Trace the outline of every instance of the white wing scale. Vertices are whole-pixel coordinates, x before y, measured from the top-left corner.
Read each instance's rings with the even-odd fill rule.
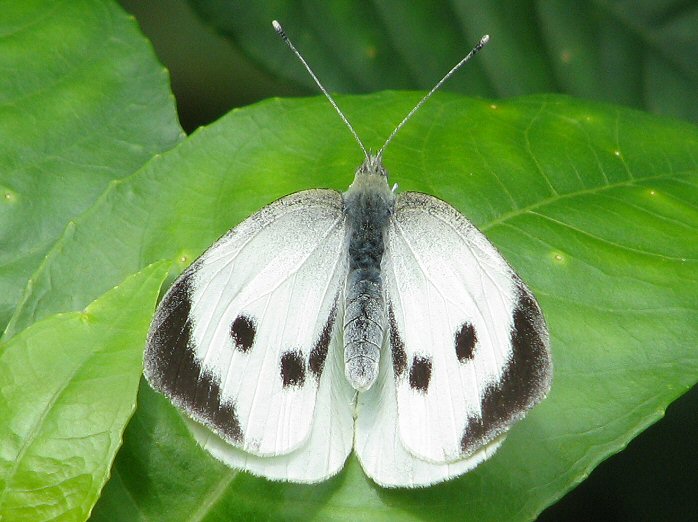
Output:
[[[360,394],[358,400],[354,449],[365,473],[378,484],[384,487],[423,487],[459,476],[475,467],[493,455],[501,443],[504,437],[496,439],[476,451],[466,458],[453,462],[431,462],[418,458],[406,449],[400,435],[398,420],[398,408],[393,363],[388,355],[390,347],[387,338],[383,348],[385,356],[381,357],[378,378],[371,389]]]
[[[342,468],[352,448],[354,428],[353,407],[355,392],[344,376],[341,339],[335,327],[317,392],[314,416],[311,433],[307,440],[298,448],[285,455],[262,457],[246,452],[229,444],[208,429],[194,421],[190,421],[190,427],[198,443],[216,458],[231,467],[274,480],[283,480],[304,483],[313,483],[325,480],[339,472]]]
[[[280,199],[249,218],[219,240],[183,273],[163,299],[151,327],[145,361],[145,373],[148,380],[197,421],[211,429],[227,443],[257,457],[285,455],[302,446],[311,436],[318,389],[341,301],[347,269],[343,253],[344,235],[341,194],[327,190],[308,190]],[[348,429],[341,422],[335,429]],[[330,400],[320,393],[323,402]]]
[[[547,332],[541,312],[528,290],[493,246],[469,221],[445,202],[424,194],[404,193],[399,195],[387,235],[387,246],[382,265],[388,307],[391,353],[395,378],[399,438],[408,453],[429,463],[463,465],[481,455],[481,449],[497,439],[534,404],[544,397],[550,385],[551,371]]]

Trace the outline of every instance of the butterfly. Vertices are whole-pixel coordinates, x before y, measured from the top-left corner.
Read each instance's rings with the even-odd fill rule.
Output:
[[[431,90],[395,130],[377,154],[369,153],[333,100],[276,21],[274,27],[305,66],[360,144],[365,157],[346,193],[316,188],[288,195],[259,210],[219,239],[179,276],[159,304],[148,335],[144,373],[150,385],[186,413],[198,444],[229,466],[271,479],[305,483],[317,483],[338,473],[353,449],[366,475],[383,487],[416,487],[434,484],[463,474],[495,454],[510,427],[549,392],[552,370],[547,324],[532,293],[483,234],[451,205],[428,194],[391,190],[382,160],[383,150],[406,121],[450,75],[485,44],[485,38]]]

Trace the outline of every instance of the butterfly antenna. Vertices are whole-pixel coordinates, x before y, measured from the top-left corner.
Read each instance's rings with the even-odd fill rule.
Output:
[[[397,126],[387,139],[384,144],[378,152],[376,156],[377,158],[381,158],[384,150],[406,123],[427,101],[456,71],[482,49],[489,42],[489,35],[484,35],[476,46],[441,79],[419,102]]]
[[[285,42],[305,67],[308,72],[319,88],[329,101],[339,115],[342,120],[349,129],[363,152],[367,160],[369,159],[369,155],[365,147],[354,128],[340,109],[333,98],[321,83],[306,61],[295,47],[286,34],[278,21],[273,20],[272,25],[277,33]]]

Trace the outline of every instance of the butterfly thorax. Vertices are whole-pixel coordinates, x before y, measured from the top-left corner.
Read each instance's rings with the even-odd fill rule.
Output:
[[[393,210],[395,197],[388,187],[387,174],[379,157],[370,156],[356,172],[355,180],[344,195],[344,209],[347,226],[347,236],[349,259],[349,269],[345,288],[344,347],[345,375],[353,387],[359,391],[368,390],[377,378],[380,353],[386,327],[386,314],[381,275],[381,263],[384,251],[386,229]]]

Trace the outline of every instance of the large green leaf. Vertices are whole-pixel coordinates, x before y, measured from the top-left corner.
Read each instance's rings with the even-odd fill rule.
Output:
[[[484,96],[507,96],[556,91],[594,99],[611,101],[698,121],[698,106],[694,103],[698,74],[698,10],[694,2],[657,0],[588,2],[531,0],[512,2],[493,1],[461,2],[442,0],[427,2],[372,1],[232,2],[225,0],[188,0],[205,22],[230,38],[266,69],[314,89],[312,81],[268,28],[271,19],[281,20],[292,38],[330,90],[344,92],[366,92],[389,88],[429,88],[487,32],[492,36],[492,45],[470,66],[468,73],[453,78],[445,89]]]
[[[553,332],[556,369],[553,395],[513,432],[502,453],[481,469],[455,482],[417,492],[383,491],[367,482],[353,458],[338,478],[312,488],[270,483],[225,469],[194,447],[175,410],[146,387],[141,389],[141,402],[95,516],[111,520],[203,518],[379,518],[531,518],[662,413],[667,403],[696,381],[696,251],[689,238],[696,236],[696,128],[636,113],[557,97],[524,98],[501,104],[496,111],[480,103],[441,95],[410,124],[387,153],[387,161],[402,189],[419,189],[448,199],[484,229],[539,295]],[[3,3],[0,37],[0,58],[6,73],[0,79],[0,197],[0,324],[4,324],[27,279],[50,249],[15,316],[11,335],[57,311],[78,310],[133,272],[158,258],[176,259],[183,267],[219,234],[277,196],[310,186],[346,187],[361,156],[323,101],[272,102],[236,113],[130,178],[109,187],[109,180],[126,176],[157,152],[169,148],[180,137],[163,72],[132,23],[108,1],[37,1]],[[694,8],[683,2],[482,5],[464,18],[462,2],[449,11],[404,11],[398,2],[354,3],[337,24],[333,7],[304,2],[299,18],[282,10],[250,17],[247,28],[265,37],[278,65],[307,80],[268,25],[271,18],[281,19],[332,89],[377,89],[381,75],[393,86],[429,86],[483,32],[491,32],[494,43],[449,88],[494,94],[560,89],[696,119],[693,89],[696,82]],[[376,147],[418,96],[384,94],[341,101],[369,143]],[[65,467],[83,458],[92,463],[95,481],[81,491],[98,492],[115,445],[97,462],[88,444]],[[120,404],[133,404],[133,379],[113,398]],[[106,193],[50,247],[68,221],[88,208],[106,186]],[[38,504],[24,512],[31,521],[43,516]],[[55,500],[64,506],[76,498],[58,494]],[[15,412],[22,396],[14,397],[6,410]],[[370,67],[354,61],[374,55]],[[30,473],[45,471],[26,460]],[[53,344],[36,345],[36,351],[47,352]],[[108,415],[110,405],[98,404],[98,409]]]
[[[550,397],[515,428],[496,457],[462,479],[419,491],[387,491],[370,484],[352,458],[341,476],[315,487],[270,483],[220,467],[190,441],[169,403],[143,389],[143,401],[129,430],[127,449],[119,459],[98,512],[105,516],[113,505],[129,500],[123,517],[178,519],[195,505],[200,518],[299,516],[421,518],[429,515],[476,520],[529,519],[586,476],[597,463],[621,448],[636,434],[660,417],[667,404],[698,380],[698,283],[694,277],[698,266],[698,182],[698,130],[693,126],[617,107],[598,105],[560,96],[538,96],[493,103],[439,94],[414,118],[386,152],[385,163],[402,190],[421,190],[448,200],[481,227],[534,290],[550,323],[556,373]],[[86,302],[143,265],[158,259],[173,259],[185,266],[220,234],[275,198],[296,190],[318,186],[347,187],[361,158],[359,149],[322,99],[274,100],[234,112],[150,163],[133,176],[112,185],[103,198],[73,226],[48,257],[23,308],[19,309],[13,323],[19,330],[39,318]],[[369,146],[376,147],[419,98],[419,93],[388,93],[339,99]]]
[[[165,71],[156,61],[152,50],[135,25],[111,0],[58,1],[52,0],[3,2],[0,22],[0,187],[0,331],[4,329],[31,275],[71,219],[90,206],[111,181],[130,174],[156,153],[172,147],[181,137]]]
[[[167,271],[167,263],[159,262],[132,276],[81,311],[55,315],[35,324],[0,347],[0,519],[10,521],[85,520],[109,475],[112,461],[121,443],[122,432],[135,407],[139,377],[142,371],[142,353],[149,322],[161,283]]]

